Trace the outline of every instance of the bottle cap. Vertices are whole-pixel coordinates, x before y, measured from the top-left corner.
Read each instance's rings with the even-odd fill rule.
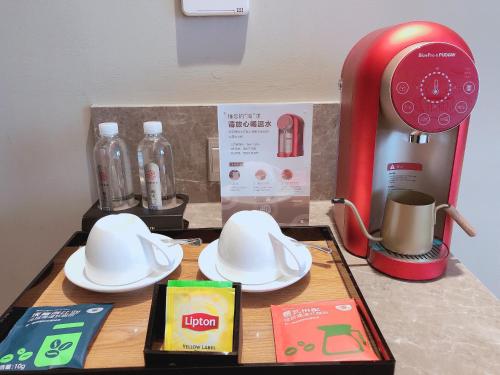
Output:
[[[158,134],[162,133],[162,123],[159,121],[147,121],[149,122],[144,122],[143,126],[144,128],[144,133],[147,134]]]
[[[106,122],[104,123],[100,123],[99,126],[99,131],[101,136],[105,136],[110,137],[115,135],[118,134],[118,124],[115,122]]]

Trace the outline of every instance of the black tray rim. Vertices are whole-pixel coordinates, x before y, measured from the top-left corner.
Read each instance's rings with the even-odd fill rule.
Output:
[[[298,363],[257,363],[219,366],[185,367],[124,367],[84,369],[62,368],[39,371],[23,371],[22,374],[97,374],[101,373],[108,374],[136,374],[141,373],[154,374],[167,372],[171,374],[198,374],[203,371],[216,371],[221,374],[227,374],[235,372],[252,374],[260,369],[272,370],[274,374],[294,375],[301,374],[308,370],[315,371],[315,374],[329,374],[335,373],[341,375],[355,375],[359,374],[374,375],[389,375],[394,374],[396,360],[371,312],[361,291],[329,226],[322,225],[320,226],[281,226],[282,232],[295,231],[311,231],[318,230],[323,237],[318,239],[332,242],[337,250],[341,261],[358,295],[363,308],[362,314],[364,319],[369,318],[371,334],[380,341],[378,349],[384,349],[381,353],[387,358],[374,361],[349,361]],[[27,286],[0,316],[0,342],[7,335],[11,328],[26,309],[26,307],[16,307],[16,302],[25,292],[38,284],[50,273],[56,256],[67,247],[84,246],[89,232],[75,231]],[[201,232],[215,239],[219,237],[222,227],[207,227],[205,228],[193,228],[152,231],[156,233],[167,235],[173,238],[182,238],[187,231],[192,234],[198,232],[195,237],[202,237]]]
[[[175,196],[183,202],[176,207],[160,210],[151,210],[142,207],[142,195],[135,195],[135,199],[139,202],[136,206],[124,210],[114,211],[103,211],[99,209],[99,200],[95,201],[82,217],[81,222],[81,231],[89,231],[98,220],[103,217],[109,215],[123,213],[130,213],[140,217],[148,226],[152,230],[179,230],[188,228],[189,222],[183,218],[186,209],[189,202],[189,198],[188,194],[178,193]],[[177,225],[172,225],[161,228],[151,226],[154,222],[157,226],[159,222],[170,223],[169,220],[177,221]],[[95,214],[97,213],[102,213],[102,215]]]

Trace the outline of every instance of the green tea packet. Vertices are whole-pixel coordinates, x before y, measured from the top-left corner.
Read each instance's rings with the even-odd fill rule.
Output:
[[[113,304],[81,304],[68,306],[49,306],[28,308],[22,316],[15,324],[5,339],[0,344],[0,370],[14,371],[43,370],[61,367],[68,368],[83,368],[89,345],[101,327]]]

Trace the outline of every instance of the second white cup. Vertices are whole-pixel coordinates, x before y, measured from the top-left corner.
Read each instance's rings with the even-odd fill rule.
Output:
[[[219,239],[216,264],[217,271],[226,279],[245,284],[262,284],[271,282],[283,276],[302,276],[307,265],[304,259],[300,259],[296,251],[297,247],[282,233],[278,224],[271,215],[261,211],[241,211],[232,215],[224,226]],[[292,266],[286,259],[292,260]]]

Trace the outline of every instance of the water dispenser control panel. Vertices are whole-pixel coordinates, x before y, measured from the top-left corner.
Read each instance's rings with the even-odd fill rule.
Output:
[[[476,102],[479,88],[478,75],[473,60],[461,49],[451,44],[445,43],[427,43],[409,52],[399,63],[395,69],[391,82],[391,98],[394,109],[402,120],[411,127],[421,131],[429,133],[446,131],[460,124],[470,113]]]

